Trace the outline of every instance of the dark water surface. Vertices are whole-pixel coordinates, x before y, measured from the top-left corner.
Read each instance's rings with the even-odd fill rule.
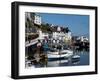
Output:
[[[79,51],[81,52],[76,52],[72,55],[75,56],[73,55],[78,55],[81,57],[79,58],[72,58],[72,56],[68,58],[64,58],[52,59],[47,59],[46,61],[44,60],[38,63],[34,64],[31,66],[29,67],[33,67],[33,66],[37,68],[44,67],[54,67],[67,66],[78,66],[82,65],[80,66],[85,65],[89,65],[89,52],[87,51]]]

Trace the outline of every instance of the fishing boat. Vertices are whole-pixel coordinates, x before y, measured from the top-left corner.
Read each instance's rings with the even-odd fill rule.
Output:
[[[47,57],[50,58],[64,58],[65,56],[65,58],[69,57],[73,55],[73,51],[69,50],[62,50],[58,51],[54,50],[56,51],[50,51],[47,53]]]
[[[73,55],[73,51],[71,50],[62,50],[61,52],[60,50],[60,55],[63,57],[67,58]]]
[[[52,51],[47,52],[47,57],[50,58],[59,58],[60,56],[58,51],[54,50]]]

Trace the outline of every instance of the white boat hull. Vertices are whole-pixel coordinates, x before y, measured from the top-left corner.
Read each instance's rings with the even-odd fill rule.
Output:
[[[73,52],[68,50],[64,50],[59,53],[56,52],[52,53],[54,52],[49,52],[47,55],[48,58],[61,58],[65,57],[65,58],[69,57],[73,55]]]

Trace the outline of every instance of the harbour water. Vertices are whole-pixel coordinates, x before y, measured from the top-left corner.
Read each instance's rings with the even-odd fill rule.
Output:
[[[78,51],[76,52],[71,56],[67,58],[61,58],[51,59],[53,58],[48,59],[44,59],[38,62],[34,63],[32,65],[25,67],[28,68],[33,67],[37,68],[50,67],[58,67],[67,66],[65,67],[70,66],[78,66],[89,65],[89,51]],[[77,54],[78,58],[74,58],[72,57],[76,56]]]
[[[48,61],[47,66],[48,67],[56,66],[54,67],[61,66],[72,66],[85,65],[89,65],[89,52],[83,51],[79,52],[77,52],[77,55],[81,56],[78,58],[74,58],[70,57],[66,59],[67,58],[61,59],[60,59],[53,61]],[[76,55],[76,54],[75,53],[75,55]]]

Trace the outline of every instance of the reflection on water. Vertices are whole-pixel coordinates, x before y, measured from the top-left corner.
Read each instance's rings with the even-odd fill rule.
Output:
[[[33,60],[33,61],[30,62],[29,60],[26,60],[26,68],[35,67],[35,68],[46,67],[54,67],[67,66],[74,66],[85,65],[89,65],[89,52],[87,51],[81,51],[79,52],[80,51],[76,52],[70,57],[66,58],[62,58],[50,59],[52,58],[48,59],[46,58],[42,59],[39,61],[38,62]],[[77,55],[79,57],[73,58],[73,57]]]

